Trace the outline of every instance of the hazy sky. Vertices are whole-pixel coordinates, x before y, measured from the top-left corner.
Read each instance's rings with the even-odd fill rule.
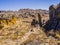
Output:
[[[54,4],[58,4],[60,1],[60,0],[0,0],[0,10],[18,10],[22,8],[26,8],[35,9],[48,9],[50,5]]]

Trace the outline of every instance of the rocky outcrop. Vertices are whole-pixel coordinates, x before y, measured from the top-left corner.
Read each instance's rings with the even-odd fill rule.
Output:
[[[59,4],[55,6],[53,5],[52,4],[49,8],[49,12],[50,18],[51,21],[50,21],[52,25],[51,24],[51,28],[53,28],[55,30],[60,30],[60,25],[59,27],[60,23],[59,25],[60,21],[60,4]]]
[[[58,31],[60,27],[60,22],[59,13],[60,11],[56,11],[59,10],[58,6],[59,8],[58,4],[57,7],[56,7],[52,5],[53,6],[50,6],[49,11],[45,10],[38,9],[40,10],[36,9],[38,10],[28,9],[21,9],[18,11],[1,11],[0,14],[0,44],[3,45],[58,45],[58,43],[60,43],[58,39],[59,39],[60,39],[59,33],[59,31],[55,32],[53,31],[57,29]],[[57,38],[58,36],[59,38],[57,39]],[[46,31],[47,30],[49,31]]]
[[[60,32],[60,8],[60,4],[55,5],[57,6],[53,5],[52,4],[49,8],[49,20],[47,21],[45,26],[44,27],[48,33],[49,32],[51,31],[55,33],[55,34],[51,33],[53,34],[49,34],[54,36],[57,35],[59,35],[56,37],[60,38],[60,33],[58,34],[56,34],[56,30],[57,31]]]

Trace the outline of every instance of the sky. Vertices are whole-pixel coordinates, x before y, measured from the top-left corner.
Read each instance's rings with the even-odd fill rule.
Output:
[[[36,9],[44,9],[48,10],[50,5],[55,4],[53,5],[60,3],[60,0],[0,0],[0,10],[14,10],[25,9],[23,8],[27,9],[25,8]]]

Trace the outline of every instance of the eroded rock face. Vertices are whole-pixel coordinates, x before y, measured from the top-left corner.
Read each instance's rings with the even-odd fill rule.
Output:
[[[56,31],[60,32],[60,8],[60,4],[55,5],[57,6],[53,5],[52,4],[49,8],[49,20],[47,21],[45,26],[44,27],[48,33],[50,30],[54,30],[52,32],[56,33],[54,35],[58,35],[57,37],[60,38],[60,33],[58,34],[56,32]],[[51,34],[53,35],[53,33]]]
[[[51,5],[49,9],[50,14],[49,12],[50,18],[51,21],[50,21],[52,25],[51,26],[53,29],[58,30],[60,29],[59,24],[60,26],[59,22],[60,24],[60,4],[56,5],[57,6]]]

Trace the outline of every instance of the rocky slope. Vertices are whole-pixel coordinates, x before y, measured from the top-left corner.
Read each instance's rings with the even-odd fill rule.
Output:
[[[50,36],[48,38],[47,34],[49,33],[46,33],[44,28],[42,27],[46,25],[46,23],[49,19],[49,12],[48,11],[39,9],[39,10],[26,9],[22,9],[18,11],[0,11],[0,45],[60,45],[60,40],[59,40],[54,37]],[[42,26],[41,27],[41,25],[42,25]]]

